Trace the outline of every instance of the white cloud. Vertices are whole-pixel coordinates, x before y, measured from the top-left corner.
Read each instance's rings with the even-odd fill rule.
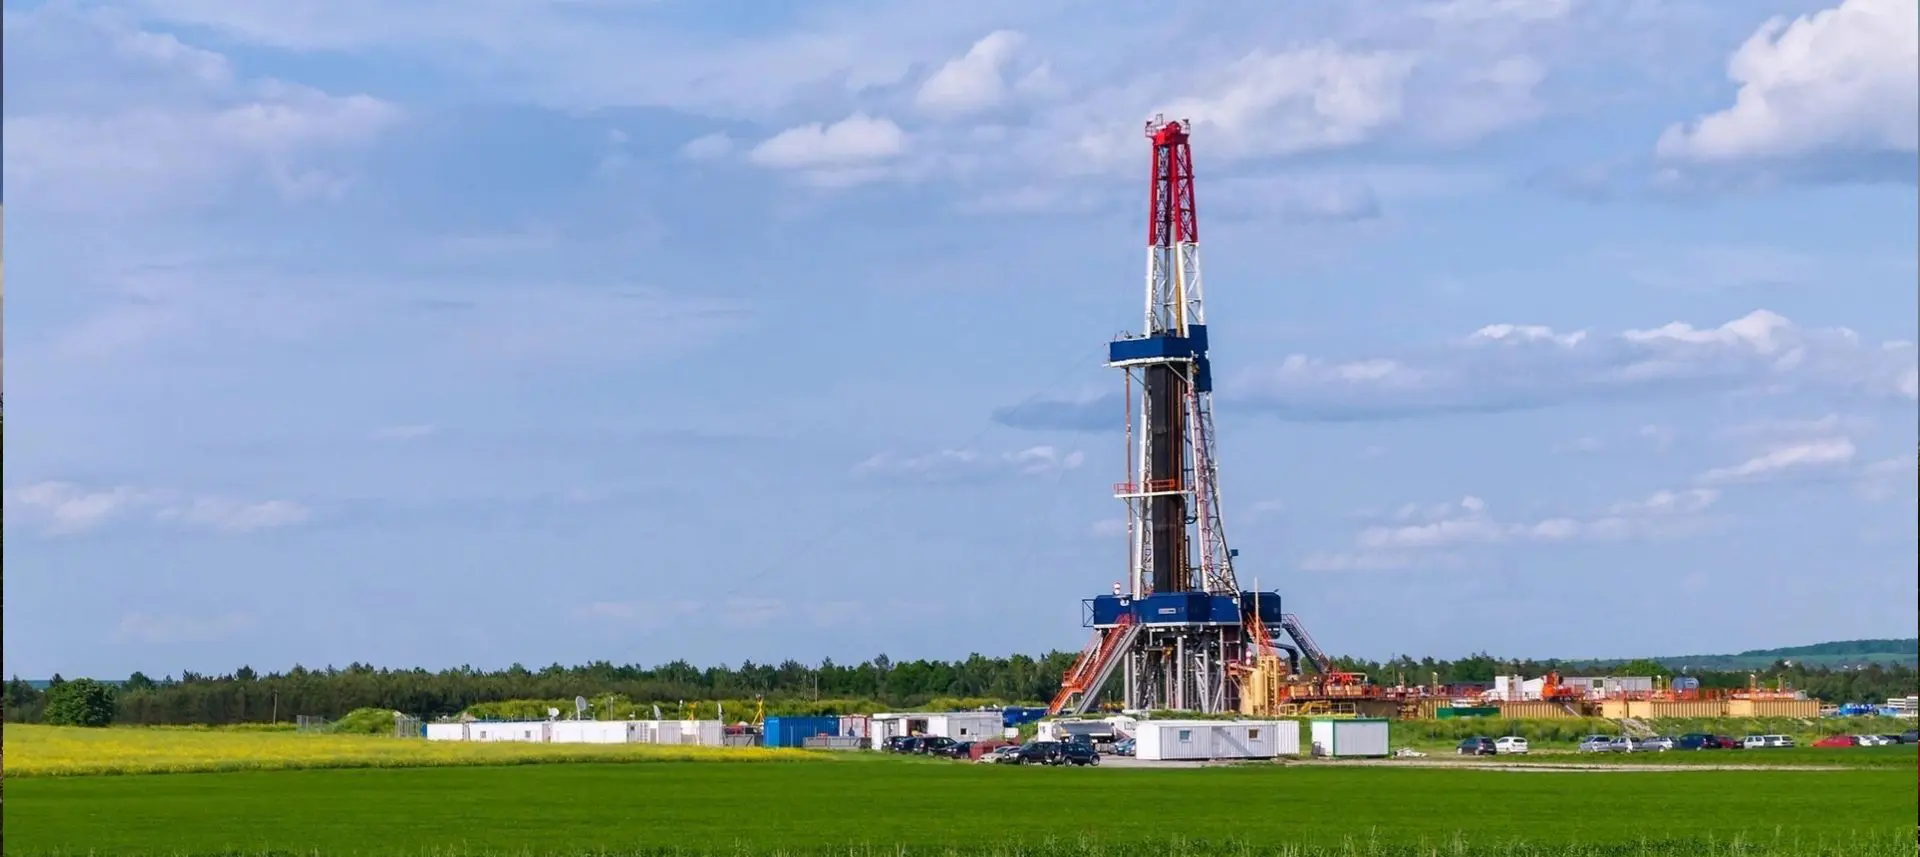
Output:
[[[1809,435],[1832,436],[1840,432],[1856,432],[1869,430],[1871,422],[1863,418],[1830,413],[1820,417],[1811,419],[1760,419],[1732,426],[1725,430],[1726,434],[1738,437],[1742,436],[1793,437]]]
[[[1194,94],[1171,100],[1162,108],[1169,119],[1189,119],[1213,158],[1234,158],[1283,155],[1349,146],[1363,142],[1402,117],[1402,89],[1416,62],[1411,55],[1388,51],[1350,52],[1328,45],[1274,53],[1255,51],[1224,67],[1202,73]],[[1129,139],[1125,151],[1134,156],[1143,146],[1136,139]]]
[[[1357,550],[1340,552],[1320,552],[1307,555],[1298,562],[1300,570],[1311,572],[1395,571],[1460,568],[1463,564],[1460,557],[1447,553]]]
[[[915,97],[916,105],[928,112],[944,115],[961,115],[997,106],[1009,95],[1009,88],[1004,78],[1005,71],[1027,39],[1022,33],[1010,30],[998,30],[980,38],[964,55],[946,63],[923,83]]]
[[[1884,402],[1914,402],[1915,349],[1911,343],[1869,343],[1851,329],[1803,327],[1776,313],[1760,310],[1714,327],[1697,327],[1681,322],[1605,335],[1533,325],[1496,324],[1446,345],[1389,356],[1338,359],[1296,355],[1222,379],[1217,396],[1233,405],[1300,421],[1359,421],[1454,413],[1496,413],[1542,408],[1582,401],[1619,400],[1681,394],[1818,392]],[[1039,401],[998,410],[996,420],[1013,427],[1103,430],[1112,428],[1110,395],[1069,401]]]
[[[1658,140],[1657,153],[1669,159],[1708,162],[1787,159],[1832,153],[1914,153],[1920,144],[1920,8],[1911,0],[1844,0],[1838,6],[1789,21],[1779,16],[1766,21],[1732,56],[1727,68],[1729,78],[1741,85],[1732,106],[1686,124],[1669,127]]]
[[[822,168],[858,166],[891,158],[905,151],[907,137],[898,126],[889,119],[872,117],[857,112],[840,121],[829,125],[818,122],[787,129],[760,143],[749,153],[749,159],[756,164],[772,168]]]
[[[63,481],[45,481],[5,490],[6,524],[32,526],[49,535],[72,535],[97,528],[116,519],[140,517],[159,522],[232,533],[282,527],[301,523],[309,519],[310,511],[300,504],[285,500],[243,501],[213,495],[185,495],[178,492],[148,490],[125,486],[92,489]]]
[[[945,450],[925,455],[903,456],[890,452],[879,453],[854,466],[854,473],[861,476],[940,481],[1018,476],[1022,477],[1049,476],[1077,469],[1084,464],[1085,457],[1082,451],[1064,451],[1052,446],[1042,445],[1011,452],[992,454],[964,449]]]
[[[1843,467],[1853,461],[1857,451],[1851,440],[1844,437],[1834,437],[1776,446],[1737,465],[1712,469],[1700,474],[1699,480],[1706,483],[1765,480],[1790,472]]]
[[[366,146],[402,117],[398,107],[367,95],[339,96],[271,79],[242,79],[222,55],[185,45],[173,36],[140,31],[116,13],[58,5],[30,12],[7,12],[10,71],[51,82],[45,91],[6,104],[4,168],[16,200],[24,198],[37,208],[125,213],[133,209],[198,204],[248,184],[264,185],[291,200],[337,197],[352,184],[337,156]]]
[[[1584,517],[1550,517],[1527,521],[1500,520],[1489,513],[1485,502],[1470,496],[1455,504],[1445,504],[1422,511],[1418,506],[1403,507],[1394,525],[1368,526],[1356,536],[1357,547],[1364,553],[1383,555],[1417,551],[1526,542],[1547,543],[1575,540],[1608,540],[1670,536],[1689,531],[1698,523],[1693,519],[1717,502],[1719,493],[1707,488],[1679,492],[1659,491],[1642,500],[1616,504],[1603,514]]]
[[[715,132],[691,140],[682,146],[680,151],[683,157],[693,160],[711,160],[724,157],[734,150],[736,142],[725,132]]]

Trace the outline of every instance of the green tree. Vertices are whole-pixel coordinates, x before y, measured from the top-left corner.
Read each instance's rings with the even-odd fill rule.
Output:
[[[65,682],[46,691],[46,704],[43,716],[46,723],[53,725],[103,727],[109,725],[115,717],[115,692],[112,686],[86,677]]]
[[[1672,674],[1672,670],[1656,661],[1642,658],[1630,661],[1620,665],[1612,670],[1612,674],[1626,676],[1668,676]]]

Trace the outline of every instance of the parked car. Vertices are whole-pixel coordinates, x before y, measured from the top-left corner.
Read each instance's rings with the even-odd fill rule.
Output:
[[[1077,741],[1033,741],[1021,747],[1016,756],[1019,764],[1066,765],[1098,765],[1098,756],[1090,743]]]
[[[1674,749],[1687,750],[1698,750],[1721,749],[1722,745],[1718,737],[1710,734],[1702,733],[1687,733],[1674,740]]]
[[[1636,740],[1627,736],[1620,736],[1611,739],[1607,748],[1612,752],[1631,752],[1635,750],[1637,746]]]
[[[915,752],[928,755],[944,755],[944,751],[957,743],[954,739],[943,736],[925,736],[920,738],[915,748]]]
[[[1583,753],[1600,752],[1610,752],[1614,750],[1614,737],[1604,735],[1590,735],[1580,741],[1576,750]]]
[[[1789,748],[1795,746],[1793,740],[1788,736],[1773,734],[1767,735],[1750,735],[1742,738],[1742,745],[1744,749]]]
[[[971,742],[952,741],[929,752],[933,755],[956,759],[969,758],[972,746]]]
[[[1908,730],[1900,735],[1899,739],[1902,744],[1915,744],[1920,743],[1920,730]]]
[[[1475,756],[1488,755],[1495,755],[1499,752],[1496,743],[1493,739],[1485,737],[1477,737],[1462,740],[1457,748],[1457,754],[1462,755],[1471,755]]]
[[[1495,749],[1497,754],[1524,755],[1529,752],[1529,744],[1527,738],[1516,736],[1505,736],[1494,740]]]
[[[1676,742],[1671,738],[1659,736],[1655,736],[1637,740],[1632,748],[1636,751],[1649,752],[1661,752],[1673,750],[1676,746]]]
[[[1740,740],[1734,738],[1729,736],[1715,735],[1714,739],[1722,749],[1741,749],[1743,746]]]
[[[1018,763],[1021,745],[1008,744],[996,747],[981,756],[979,762],[991,764],[1009,764]]]
[[[1136,750],[1136,743],[1134,738],[1126,738],[1116,743],[1112,746],[1111,753],[1113,755],[1130,757],[1134,755]]]
[[[1856,736],[1848,735],[1831,735],[1814,741],[1812,747],[1828,748],[1847,747],[1859,746],[1860,741]]]

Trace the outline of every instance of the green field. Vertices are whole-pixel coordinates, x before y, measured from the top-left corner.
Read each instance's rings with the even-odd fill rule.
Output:
[[[6,784],[6,853],[204,854],[289,852],[339,854],[577,854],[697,846],[718,853],[773,853],[777,850],[965,846],[975,854],[1019,842],[1167,843],[1170,838],[1233,840],[1243,847],[1338,846],[1344,839],[1406,845],[1608,844],[1623,849],[1645,840],[1797,842],[1787,853],[1803,854],[1823,842],[1837,853],[1881,854],[1898,841],[1911,855],[1917,807],[1912,770],[1778,771],[1684,771],[1649,773],[1517,772],[1296,765],[1193,769],[1054,769],[878,760],[868,764],[775,765],[744,763],[560,764],[501,767],[287,771],[131,776],[33,777]],[[1176,824],[1143,811],[1156,805],[1181,816]]]
[[[1914,853],[1915,747],[1685,752],[1590,756],[1544,751],[1525,759],[1466,760],[1441,753],[1423,760],[1358,763],[1298,762],[1207,768],[1105,766],[1086,770],[976,765],[870,754],[626,746],[459,744],[364,736],[207,729],[82,729],[16,725],[6,730],[6,854],[288,855],[292,854],[517,855],[766,854],[1145,855],[1491,855],[1557,857],[1720,855],[1751,857],[1874,857]],[[1578,763],[1598,771],[1539,770],[1540,766]],[[1767,766],[1812,766],[1823,770],[1767,770]],[[1741,770],[1699,770],[1708,764],[1743,766]],[[1483,761],[1520,770],[1468,768]],[[1652,763],[1672,770],[1629,770]]]

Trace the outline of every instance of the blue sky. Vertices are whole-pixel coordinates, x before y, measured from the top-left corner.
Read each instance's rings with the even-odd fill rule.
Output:
[[[394,666],[944,657],[1079,647],[1079,602],[1122,577],[1120,379],[1100,365],[1107,339],[1140,323],[1148,147],[1140,127],[1155,112],[1191,119],[1214,348],[1225,518],[1245,582],[1280,590],[1326,648],[1363,655],[1637,656],[1912,634],[1916,626],[1916,10],[1910,1],[1409,0],[1360,4],[1219,2],[1168,15],[1166,4],[1025,2],[800,4],[498,0],[130,0],[6,4],[5,171],[11,191],[5,672],[114,675],[369,662]]]

